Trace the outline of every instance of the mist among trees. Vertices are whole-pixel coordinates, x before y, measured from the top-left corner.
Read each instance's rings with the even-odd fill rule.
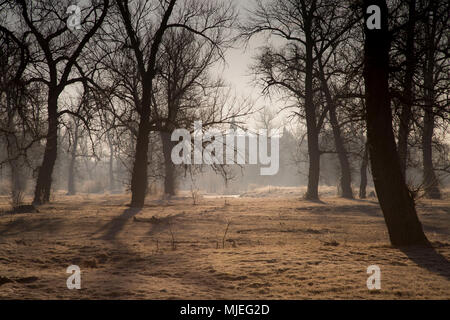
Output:
[[[66,1],[0,0],[0,193],[8,198],[13,208],[46,206],[62,196],[73,197],[80,194],[125,194],[131,208],[144,209],[150,196],[171,201],[187,194],[197,205],[199,195],[245,196],[259,188],[306,188],[299,199],[320,204],[325,197],[377,202],[381,208],[391,244],[395,246],[431,245],[417,214],[418,199],[445,199],[450,179],[450,113],[449,2],[442,0],[343,1],[333,0],[251,0],[241,3],[225,0],[118,0]],[[201,121],[203,131],[214,129],[224,134],[231,129],[257,133],[260,129],[276,132],[280,142],[278,172],[272,176],[260,175],[261,164],[174,164],[170,157],[177,142],[170,138],[176,129],[185,129],[194,135],[196,121]],[[229,53],[250,50],[245,79],[256,94],[243,90],[240,79],[234,83],[223,72],[237,61]],[[80,8],[79,14],[68,9],[72,4]]]

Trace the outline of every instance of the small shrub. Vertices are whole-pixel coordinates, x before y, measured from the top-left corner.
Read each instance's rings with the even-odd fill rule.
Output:
[[[22,191],[18,190],[19,191],[11,191],[10,196],[10,203],[13,208],[14,208],[18,207],[22,205],[24,201],[24,194]]]
[[[201,199],[201,195],[199,189],[191,187],[191,196],[193,201],[193,205],[197,205]]]

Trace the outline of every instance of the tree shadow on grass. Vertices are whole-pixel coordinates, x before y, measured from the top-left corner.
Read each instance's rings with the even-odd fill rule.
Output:
[[[114,218],[94,233],[99,233],[104,232],[104,234],[97,239],[105,240],[111,240],[115,239],[118,234],[124,227],[127,222],[133,217],[141,211],[141,208],[126,208],[120,216]]]
[[[417,246],[412,247],[403,247],[399,249],[408,256],[408,258],[414,262],[419,266],[429,271],[444,277],[448,280],[450,280],[450,261],[436,250],[435,248],[431,247]]]
[[[301,201],[313,203],[318,204],[323,204],[325,205],[328,204],[320,199],[309,199],[304,196],[303,195],[300,199]]]
[[[335,216],[360,216],[364,215],[378,218],[382,218],[383,216],[379,207],[364,205],[357,204],[355,205],[334,205],[320,206],[300,207],[295,210],[302,211],[306,211],[312,214]]]
[[[433,233],[431,232],[447,235],[448,237],[449,233],[449,229],[447,227],[443,227],[431,225],[425,224],[427,223],[422,222],[423,230],[427,233]]]
[[[26,217],[21,217],[10,221],[0,226],[0,236],[14,236],[23,235],[29,232],[50,233],[54,233],[61,229],[63,222],[63,220],[59,218],[46,218],[30,219]]]

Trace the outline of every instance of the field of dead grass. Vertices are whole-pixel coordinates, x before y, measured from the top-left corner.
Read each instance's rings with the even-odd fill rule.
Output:
[[[376,199],[360,200],[345,200],[330,196],[323,197],[321,202],[308,202],[293,194],[260,197],[220,198],[204,197],[195,207],[187,196],[170,200],[150,199],[141,211],[128,208],[129,195],[90,195],[66,196],[58,193],[54,202],[38,208],[39,213],[12,214],[0,214],[0,299],[355,299],[450,299],[450,200],[431,201],[422,199],[417,206],[425,232],[434,245],[433,249],[415,248],[401,249],[390,247],[383,218]],[[66,286],[66,268],[74,264],[81,267],[81,290],[69,290]],[[368,265],[378,265],[381,269],[381,290],[369,291],[366,286]],[[0,209],[8,209],[8,198],[0,198]]]

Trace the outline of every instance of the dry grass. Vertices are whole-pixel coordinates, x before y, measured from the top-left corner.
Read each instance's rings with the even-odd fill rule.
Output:
[[[450,200],[435,201],[421,200],[418,204],[418,210],[428,237],[434,243],[434,250],[415,248],[404,250],[392,248],[389,244],[383,218],[375,200],[345,200],[334,197],[324,197],[322,203],[307,202],[296,196],[281,196],[278,189],[276,198],[231,198],[226,200],[205,198],[194,207],[189,194],[171,200],[149,199],[145,208],[139,211],[128,208],[129,195],[82,195],[70,197],[58,194],[54,203],[39,208],[40,213],[0,216],[0,298],[7,299],[40,298],[87,299],[345,299],[450,299],[450,230]],[[66,285],[66,268],[71,264],[79,265],[82,273],[81,290],[67,290]],[[366,286],[367,267],[374,264],[381,266],[381,291],[369,291]],[[0,199],[0,206],[8,207],[7,196]]]

